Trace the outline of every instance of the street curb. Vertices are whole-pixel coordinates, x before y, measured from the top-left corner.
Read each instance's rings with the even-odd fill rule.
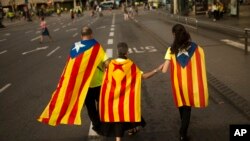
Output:
[[[226,100],[249,120],[250,120],[250,104],[249,102],[234,91],[219,80],[211,74],[212,73],[207,72],[207,77],[208,85],[215,89],[222,97]],[[162,45],[166,45],[169,44],[160,37],[152,31],[143,25],[142,25],[137,22],[136,23],[133,19],[134,22],[137,26],[142,28],[147,32],[154,35],[154,38],[158,40]],[[213,98],[211,95],[209,96]]]
[[[238,94],[215,77],[210,73],[207,72],[208,84],[211,86],[220,94],[231,104],[236,108],[244,115],[250,120],[250,103],[245,99]]]

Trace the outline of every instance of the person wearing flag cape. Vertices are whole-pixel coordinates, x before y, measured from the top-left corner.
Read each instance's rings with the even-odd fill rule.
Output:
[[[103,75],[103,65],[107,59],[107,57],[102,47],[93,37],[92,30],[88,27],[83,27],[81,32],[82,36],[82,40],[74,43],[72,46],[67,62],[62,74],[58,85],[56,89],[53,94],[49,103],[41,115],[38,119],[38,121],[54,126],[61,124],[81,125],[81,110],[84,104],[86,105],[89,117],[92,122],[94,131],[98,129],[100,125],[100,120],[99,115],[98,106],[100,91]]]
[[[162,69],[162,65],[152,71],[147,73],[143,73],[133,61],[127,58],[128,50],[128,45],[123,42],[117,44],[118,54],[118,58],[111,60],[106,69],[104,75],[99,102],[99,108],[101,123],[102,121],[101,128],[99,134],[105,136],[112,137],[116,137],[116,141],[120,141],[123,136],[125,131],[128,130],[130,135],[138,131],[139,126],[145,127],[145,122],[141,116],[141,79],[144,78],[144,79],[149,78],[155,74]]]
[[[200,46],[193,42],[191,40],[190,34],[186,30],[183,25],[179,24],[173,25],[172,31],[174,39],[172,46],[168,48],[165,56],[165,61],[162,70],[163,74],[167,72],[169,65],[171,72],[170,71],[172,87],[173,95],[175,103],[179,110],[181,122],[181,126],[179,131],[180,135],[180,141],[188,141],[187,132],[190,120],[191,112],[191,107],[203,108],[208,106],[208,92],[206,72],[204,51]]]

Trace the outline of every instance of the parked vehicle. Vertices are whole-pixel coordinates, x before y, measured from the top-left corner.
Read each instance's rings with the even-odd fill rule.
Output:
[[[106,2],[102,2],[101,1],[100,6],[102,9],[103,10],[114,9],[115,7],[114,1],[104,1]]]

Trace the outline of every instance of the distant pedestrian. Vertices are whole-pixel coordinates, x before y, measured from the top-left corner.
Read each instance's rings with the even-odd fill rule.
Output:
[[[219,14],[218,12],[219,19],[223,18],[224,12],[224,7],[223,3],[220,2],[218,5],[218,10]]]
[[[146,79],[151,77],[156,74],[162,69],[162,65],[155,69],[147,73],[142,73],[142,72],[133,61],[128,58],[128,45],[123,42],[117,44],[118,58],[111,60],[106,69],[105,72],[102,85],[99,103],[100,116],[101,122],[101,129],[99,134],[109,137],[116,137],[116,141],[120,141],[124,134],[124,132],[128,130],[129,135],[134,134],[139,131],[140,126],[144,127],[146,123],[141,116],[141,82],[142,78]]]
[[[74,10],[72,10],[71,8],[70,13],[71,19],[74,24],[75,14]]]
[[[138,16],[138,11],[139,13],[138,6],[136,4],[135,9],[136,16]]]
[[[129,18],[133,19],[134,17],[134,9],[132,5],[129,9],[128,14],[129,14]]]
[[[214,18],[213,21],[214,21],[218,20],[219,16],[219,13],[218,4],[219,3],[215,2],[214,3],[212,6],[212,10]]]
[[[52,42],[52,37],[50,36],[46,21],[45,21],[44,17],[41,17],[40,28],[41,26],[41,35],[40,42],[41,44],[43,42],[43,38],[44,36],[48,36]]]
[[[206,72],[205,62],[205,58],[203,50],[200,46],[193,42],[191,40],[190,34],[186,30],[183,25],[179,24],[173,25],[172,32],[174,37],[174,41],[171,47],[167,49],[165,57],[166,60],[163,67],[162,72],[166,73],[170,64],[171,73],[170,71],[172,85],[173,95],[175,103],[179,110],[181,122],[181,126],[179,132],[181,141],[188,141],[187,133],[190,121],[191,111],[191,107],[200,108],[207,107],[208,103],[208,92]]]
[[[128,20],[129,15],[128,14],[127,8],[128,7],[124,6],[124,11],[123,9],[124,15],[124,19],[125,21]]]

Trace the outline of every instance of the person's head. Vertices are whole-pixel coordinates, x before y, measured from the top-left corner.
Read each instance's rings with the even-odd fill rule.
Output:
[[[44,17],[41,17],[41,21],[44,21]]]
[[[174,37],[174,41],[171,48],[171,53],[177,54],[179,50],[186,49],[190,44],[191,39],[190,35],[186,30],[184,26],[180,24],[177,24],[173,26],[172,31]]]
[[[91,28],[87,26],[84,26],[81,31],[81,33],[82,39],[86,40],[94,38],[93,37],[93,32]]]
[[[117,47],[118,53],[118,57],[120,58],[127,59],[128,50],[128,46],[125,42],[122,42],[118,43]]]

